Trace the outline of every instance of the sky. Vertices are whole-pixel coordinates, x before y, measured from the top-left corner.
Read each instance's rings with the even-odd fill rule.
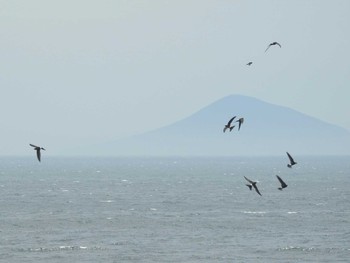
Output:
[[[350,1],[346,0],[289,0],[178,0],[174,1],[160,0],[145,1],[119,0],[62,0],[58,1],[36,0],[20,0],[10,1],[0,0],[0,95],[0,130],[1,140],[0,155],[22,155],[33,154],[28,143],[40,145],[47,149],[47,154],[64,154],[64,149],[114,140],[156,129],[182,119],[217,100],[232,94],[252,96],[267,102],[292,108],[306,114],[350,130],[350,76],[349,72],[350,50]],[[276,40],[282,47],[273,46],[265,53],[266,47]],[[250,61],[254,62],[250,67],[245,64]]]

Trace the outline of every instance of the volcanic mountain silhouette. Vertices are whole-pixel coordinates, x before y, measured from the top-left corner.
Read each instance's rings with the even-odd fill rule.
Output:
[[[165,155],[204,156],[265,155],[283,155],[287,150],[297,154],[315,154],[319,155],[350,154],[350,133],[345,129],[314,118],[289,108],[268,103],[252,97],[237,95],[229,95],[205,107],[188,117],[184,119],[167,126],[122,140],[115,141],[98,146],[95,151],[97,154],[110,155],[128,155],[157,156]],[[231,117],[236,115],[246,119],[240,130],[235,129],[228,133],[223,133],[222,128]]]

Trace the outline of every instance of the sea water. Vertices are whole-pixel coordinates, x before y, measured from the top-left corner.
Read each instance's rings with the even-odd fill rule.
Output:
[[[73,158],[43,157],[41,164],[34,157],[23,158],[0,158],[0,262],[225,262],[350,262],[350,157],[312,157],[294,156],[298,164],[291,169],[287,168],[288,156],[270,157],[217,157],[187,158],[181,157],[153,158]],[[247,187],[243,176],[256,181],[262,196]],[[277,174],[287,183],[288,187],[279,192]]]

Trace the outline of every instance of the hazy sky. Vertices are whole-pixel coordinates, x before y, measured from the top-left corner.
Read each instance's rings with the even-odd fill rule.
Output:
[[[38,0],[0,0],[0,90],[0,131],[1,139],[0,154],[32,154],[29,143],[39,144],[51,150],[46,154],[57,154],[68,145],[73,146],[102,142],[154,129],[174,122],[227,95],[238,94],[253,96],[268,102],[289,107],[331,123],[350,129],[350,74],[349,70],[350,52],[350,1],[330,0],[301,1],[197,0],[154,0],[150,1],[114,0],[62,0],[58,1]],[[264,53],[268,43],[278,41],[283,47],[271,47],[268,52]],[[250,61],[254,62],[250,68],[245,64]]]

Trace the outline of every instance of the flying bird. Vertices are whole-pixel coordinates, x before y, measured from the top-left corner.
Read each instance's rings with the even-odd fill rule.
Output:
[[[291,163],[286,165],[290,168],[292,168],[293,165],[297,164],[292,157],[287,151],[286,153],[289,159],[290,162]]]
[[[278,45],[281,49],[281,45],[277,42],[273,42],[269,44],[265,51],[266,52],[271,46]]]
[[[244,118],[241,118],[239,119],[235,122],[239,122],[239,125],[238,130],[240,130],[240,128],[243,122],[244,122]]]
[[[261,194],[258,189],[256,185],[258,183],[253,181],[252,181],[247,178],[244,176],[244,177],[250,184],[251,185],[247,185],[250,189],[250,191],[253,186],[255,190],[261,197]]]
[[[245,65],[251,66],[253,63],[254,62],[249,62]]]
[[[41,150],[46,150],[42,147],[36,146],[32,144],[29,145],[35,148],[33,149],[36,150],[38,161],[41,162]]]
[[[229,120],[229,121],[225,126],[223,130],[224,133],[228,128],[230,131],[230,133],[235,126],[231,126],[232,121],[237,117],[235,115],[234,117]]]
[[[282,190],[282,189],[287,187],[287,185],[277,174],[276,176],[279,181],[281,185],[282,186],[277,189],[281,190]]]

